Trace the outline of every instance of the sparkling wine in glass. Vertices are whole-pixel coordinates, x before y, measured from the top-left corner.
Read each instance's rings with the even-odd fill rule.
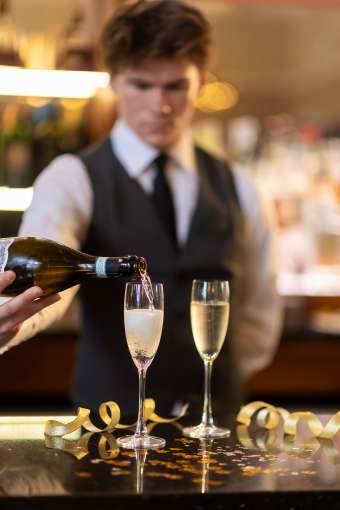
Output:
[[[135,434],[118,438],[118,444],[124,448],[135,449],[161,448],[166,444],[164,439],[148,435],[144,417],[145,383],[147,370],[153,360],[158,348],[162,332],[164,308],[163,286],[159,283],[153,283],[151,287],[153,297],[150,301],[150,288],[146,287],[145,282],[128,282],[125,289],[124,308],[124,318],[126,339],[132,359],[137,368],[139,377],[139,400],[138,417]]]
[[[211,377],[213,362],[217,357],[224,343],[228,326],[229,316],[229,286],[227,281],[214,280],[212,281],[194,280],[192,286],[190,312],[191,310],[191,323],[193,335],[196,347],[204,363],[204,400],[202,417],[199,425],[184,428],[183,433],[191,437],[198,438],[205,438],[224,437],[230,434],[230,429],[216,427],[213,420],[211,398]]]

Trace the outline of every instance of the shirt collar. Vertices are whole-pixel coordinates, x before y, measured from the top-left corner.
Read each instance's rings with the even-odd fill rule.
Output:
[[[159,152],[156,148],[146,143],[122,120],[118,120],[112,128],[110,135],[111,144],[115,154],[126,170],[131,177],[138,178],[152,163],[157,156]],[[194,146],[191,130],[187,130],[181,134],[180,138],[168,152],[169,156],[185,171],[196,172]]]

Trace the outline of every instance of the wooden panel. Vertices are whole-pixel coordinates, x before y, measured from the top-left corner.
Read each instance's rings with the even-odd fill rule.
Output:
[[[37,337],[22,344],[12,349],[0,357],[0,394],[15,394],[22,395],[26,394],[53,395],[67,395],[71,385],[72,371],[75,349],[75,337],[55,336],[47,335]]]
[[[284,339],[271,365],[251,379],[248,385],[249,392],[258,395],[310,397],[331,397],[340,394],[340,341],[336,339],[329,339],[325,337],[318,339]]]
[[[283,339],[279,349],[271,365],[251,379],[247,386],[250,395],[265,397],[270,396],[282,398],[289,397],[325,398],[340,395],[340,340],[323,337],[307,337],[291,337]],[[67,397],[71,386],[73,365],[75,354],[76,340],[75,336],[42,335],[11,350],[0,357],[0,395],[5,396],[35,396],[56,396]]]

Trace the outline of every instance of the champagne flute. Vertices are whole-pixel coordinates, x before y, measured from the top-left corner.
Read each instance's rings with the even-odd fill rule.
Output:
[[[128,282],[125,289],[124,308],[124,315],[125,331],[128,347],[132,358],[137,368],[139,377],[139,400],[138,417],[135,435],[119,437],[117,441],[120,446],[130,449],[137,449],[160,448],[166,444],[164,439],[148,435],[144,417],[145,384],[146,380],[146,373],[157,351],[162,333],[164,306],[163,287],[161,283],[153,283],[150,290],[146,281],[140,282]]]
[[[229,285],[227,281],[214,280],[212,281],[194,280],[191,293],[191,323],[194,340],[198,352],[204,363],[204,400],[202,417],[200,425],[183,428],[183,433],[194,438],[205,438],[224,437],[230,434],[230,429],[216,427],[213,420],[211,398],[211,377],[213,361],[216,359],[223,345],[228,327],[229,315]]]
[[[144,469],[146,461],[148,449],[137,449],[139,448],[135,449],[136,467],[136,493],[138,494],[142,494],[143,492],[144,478]]]
[[[208,438],[201,438],[200,443],[202,458],[201,462],[202,464],[201,490],[202,495],[209,492],[209,479],[211,463],[211,455],[214,439]]]

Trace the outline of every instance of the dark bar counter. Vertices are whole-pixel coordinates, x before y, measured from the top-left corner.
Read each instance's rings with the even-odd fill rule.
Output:
[[[70,438],[45,438],[43,432],[47,417],[0,418],[0,509],[38,509],[50,510],[59,509],[133,509],[137,508],[160,509],[176,508],[193,509],[237,509],[252,510],[279,509],[294,510],[314,508],[340,509],[340,456],[338,452],[336,441],[306,440],[297,436],[294,441],[287,441],[278,429],[270,433],[253,425],[248,429],[230,420],[232,431],[230,438],[215,440],[196,440],[182,437],[180,425],[194,422],[187,417],[179,423],[156,425],[151,433],[166,438],[167,442],[165,449],[138,453],[117,448],[116,437],[127,432],[118,431],[113,434],[92,434],[78,431]]]

